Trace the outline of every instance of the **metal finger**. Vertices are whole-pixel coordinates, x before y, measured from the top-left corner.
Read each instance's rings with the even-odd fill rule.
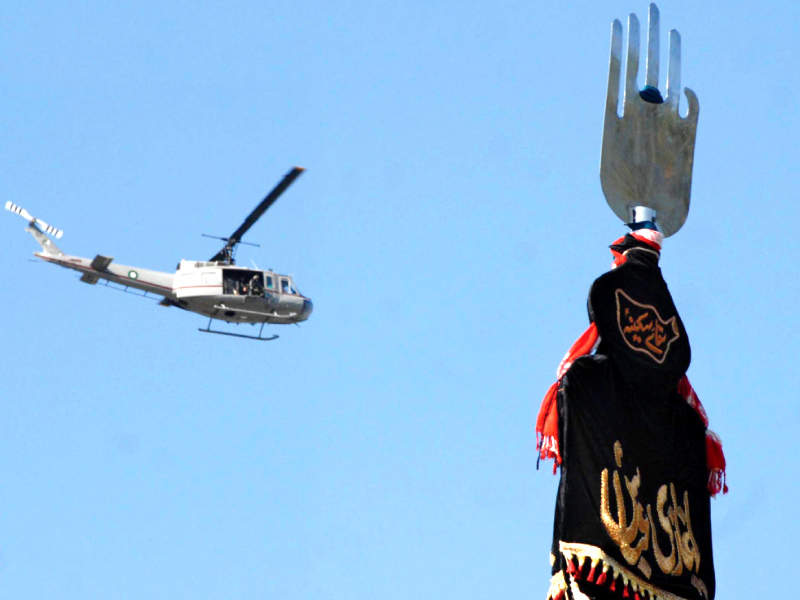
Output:
[[[628,46],[626,66],[625,100],[628,101],[633,98],[638,96],[637,81],[639,62],[639,23],[635,14],[630,13],[628,23]]]
[[[687,98],[688,104],[688,111],[686,119],[696,124],[699,116],[699,101],[695,93],[689,88],[685,88],[684,92]]]
[[[677,111],[678,108],[681,89],[681,75],[680,71],[681,53],[681,38],[679,33],[674,29],[669,32],[670,37],[669,44],[669,59],[668,74],[666,86],[666,97],[665,102]]]
[[[648,49],[647,56],[645,85],[658,89],[659,75],[659,12],[657,6],[652,2],[649,7],[648,24]]]
[[[612,24],[611,46],[609,63],[608,89],[607,93],[606,114],[613,112],[614,116],[618,116],[619,91],[621,67],[622,37],[622,26],[619,20],[615,20]]]

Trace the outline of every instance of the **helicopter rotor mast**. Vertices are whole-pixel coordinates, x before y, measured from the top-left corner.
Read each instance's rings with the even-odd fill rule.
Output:
[[[209,260],[213,262],[220,262],[231,265],[235,264],[234,257],[236,246],[241,243],[241,239],[244,235],[258,220],[266,211],[304,171],[304,168],[296,166],[286,174],[282,180],[277,184],[250,214],[236,231],[227,238],[219,238],[226,242],[225,246]]]

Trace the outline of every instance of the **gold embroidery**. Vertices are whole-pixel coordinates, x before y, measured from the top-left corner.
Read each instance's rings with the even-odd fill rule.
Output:
[[[675,567],[677,562],[677,551],[674,534],[672,528],[672,523],[671,516],[668,516],[663,510],[667,500],[667,485],[662,485],[658,492],[656,505],[658,520],[662,528],[667,534],[669,538],[670,548],[669,555],[664,555],[661,551],[657,540],[654,536],[654,541],[653,548],[657,563],[662,572],[667,573],[671,573]],[[648,507],[650,517],[652,522],[652,512],[651,507]]]
[[[708,597],[708,591],[706,586],[703,581],[694,575],[691,575],[691,583],[698,591],[703,597]]]
[[[621,289],[615,291],[618,325],[623,338],[628,346],[635,351],[644,353],[661,365],[666,358],[672,343],[680,337],[676,315],[665,321],[654,306],[642,304],[634,300]]]
[[[622,468],[622,460],[623,452],[621,444],[617,439],[614,444],[613,448],[614,448],[615,461],[618,468]]]
[[[650,571],[650,566],[641,554],[649,548],[650,540],[650,522],[641,503],[637,501],[638,491],[641,479],[638,467],[633,478],[625,478],[626,488],[631,501],[633,512],[630,522],[627,521],[627,510],[620,477],[619,471],[615,470],[613,476],[613,482],[617,512],[617,519],[611,514],[609,496],[608,469],[604,469],[601,474],[601,519],[604,524],[609,535],[620,548],[622,555],[629,564],[635,564],[641,560],[646,567],[641,570],[646,573]],[[622,452],[621,444],[617,441],[614,445],[615,456],[618,468],[621,468]],[[634,544],[639,534],[644,535]]]
[[[623,453],[620,441],[614,443],[615,462],[617,467],[612,476],[616,510],[616,516],[611,512],[609,470],[604,468],[601,474],[601,520],[610,538],[619,546],[621,554],[629,565],[635,565],[648,580],[653,570],[643,554],[650,549],[650,542],[652,538],[652,553],[659,568],[664,574],[678,576],[683,575],[683,570],[698,573],[700,565],[700,552],[692,529],[688,490],[684,491],[681,505],[674,483],[662,485],[657,492],[656,511],[657,520],[653,518],[652,504],[643,505],[638,498],[641,476],[638,466],[634,476],[630,478],[621,475]],[[669,539],[669,551],[665,554],[659,545],[656,522]],[[628,522],[628,505],[633,512]],[[625,482],[624,492],[622,482],[623,478]]]
[[[678,506],[674,484],[670,483],[670,490],[675,508],[675,516],[674,523],[676,540],[679,540],[678,546],[681,550],[680,555],[683,563],[689,571],[695,571],[699,570],[700,562],[700,556],[699,549],[693,534],[690,516],[690,511],[688,491],[684,491],[683,500],[683,507]],[[686,530],[681,532],[681,523]]]
[[[645,576],[648,579],[650,579],[652,573],[652,569],[648,562],[646,561],[644,557],[640,557],[637,567]]]

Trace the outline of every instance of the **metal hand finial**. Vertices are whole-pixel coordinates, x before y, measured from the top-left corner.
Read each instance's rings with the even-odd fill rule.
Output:
[[[610,62],[600,170],[602,189],[610,207],[623,221],[630,222],[633,208],[640,205],[657,211],[659,227],[666,237],[676,233],[685,222],[689,208],[695,139],[699,108],[697,97],[690,88],[685,89],[689,109],[685,119],[679,115],[681,37],[675,29],[670,31],[668,74],[665,100],[658,89],[659,69],[659,13],[655,4],[650,4],[648,24],[648,44],[645,87],[640,93],[637,87],[639,63],[639,23],[635,14],[629,15],[627,56],[622,117],[618,115],[622,46],[622,24],[616,19],[612,25]]]

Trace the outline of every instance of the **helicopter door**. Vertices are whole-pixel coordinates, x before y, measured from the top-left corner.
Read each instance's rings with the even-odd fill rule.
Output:
[[[216,295],[221,293],[222,287],[222,283],[221,270],[217,269],[213,270],[193,269],[183,269],[177,273],[175,280],[175,293],[178,298],[183,298],[207,295]]]
[[[265,280],[264,273],[260,271],[247,270],[241,269],[224,269],[222,279],[222,287],[224,295],[249,296],[254,296],[263,297],[265,292]],[[272,278],[268,276],[266,284],[268,290],[272,287]]]

